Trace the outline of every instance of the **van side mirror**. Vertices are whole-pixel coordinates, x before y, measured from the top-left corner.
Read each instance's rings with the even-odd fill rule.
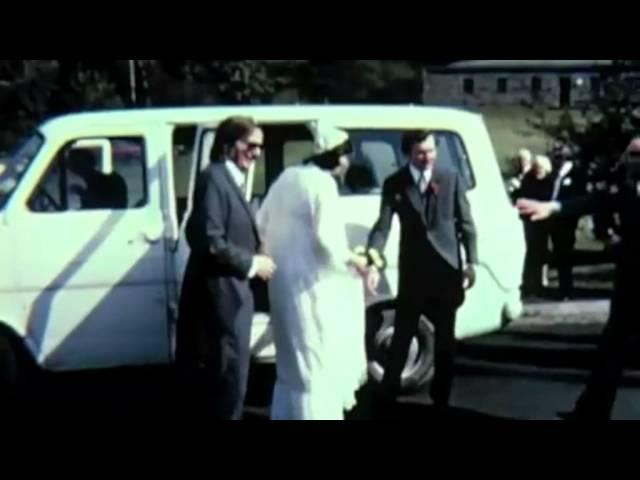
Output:
[[[100,172],[105,175],[111,175],[113,172],[112,150],[110,141],[103,139],[91,139],[89,140],[77,140],[71,147],[71,149],[90,150],[98,156],[98,161],[97,165]]]

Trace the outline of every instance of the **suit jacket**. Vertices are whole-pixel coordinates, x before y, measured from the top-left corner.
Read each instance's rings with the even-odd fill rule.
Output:
[[[562,175],[562,168],[557,169],[553,172],[552,179],[553,187],[552,194],[556,193],[554,200],[561,202],[571,201],[571,199],[582,197],[587,193],[586,181],[586,177],[575,163],[573,167],[567,174]],[[574,235],[581,215],[566,215],[554,218],[548,223],[551,229],[550,233],[562,235]]]
[[[230,347],[238,355],[237,349],[248,348],[236,340],[246,337],[245,329],[250,325],[253,314],[253,298],[248,277],[254,256],[260,250],[260,241],[252,212],[240,189],[233,180],[223,163],[216,163],[209,166],[199,177],[194,194],[194,208],[187,225],[186,234],[191,253],[184,279],[180,305],[177,353],[178,358],[194,361],[211,360],[224,363],[224,358]]]
[[[553,185],[554,177],[549,175],[542,179],[538,179],[533,171],[530,171],[523,177],[520,189],[515,194],[516,199],[524,198],[542,201],[550,201],[553,194],[554,183]]]
[[[400,281],[399,294],[402,295],[414,287],[421,287],[426,280],[429,284],[429,292],[440,297],[460,296],[462,289],[462,268],[460,254],[460,242],[464,246],[469,262],[475,264],[478,260],[476,229],[462,179],[458,172],[450,169],[435,168],[426,196],[423,198],[407,165],[386,180],[384,184],[380,216],[370,234],[368,247],[383,252],[387,243],[394,215],[398,215],[401,227],[400,254],[399,252]],[[432,282],[424,278],[425,274],[437,280]]]
[[[560,181],[559,188],[556,200],[561,202],[585,195],[587,192],[586,183],[587,185],[586,176],[576,165],[570,170],[568,174],[564,175]],[[554,186],[555,188],[555,183],[561,172],[559,171],[554,171],[553,178]]]

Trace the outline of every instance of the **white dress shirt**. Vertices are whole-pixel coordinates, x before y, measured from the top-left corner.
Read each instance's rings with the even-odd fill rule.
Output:
[[[418,187],[420,192],[424,195],[428,188],[432,178],[432,168],[428,168],[422,171],[417,168],[412,164],[410,164],[410,170],[415,182]]]
[[[238,167],[236,163],[232,161],[227,159],[225,162],[225,166],[236,184],[244,194],[245,190],[246,179],[247,175]]]
[[[552,196],[552,201],[556,201],[560,192],[561,186],[567,184],[570,180],[565,181],[565,177],[572,171],[573,167],[573,162],[565,162],[561,168],[556,179],[554,183],[554,188]]]
[[[228,159],[225,162],[225,166],[234,181],[241,191],[245,193],[247,175],[238,167],[236,163]],[[257,272],[257,263],[256,258],[254,255],[251,268],[248,274],[248,278],[252,279],[256,276]]]

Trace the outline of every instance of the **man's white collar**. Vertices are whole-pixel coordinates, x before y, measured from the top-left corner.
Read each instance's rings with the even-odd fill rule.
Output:
[[[573,162],[565,162],[562,166],[559,173],[559,177],[564,177],[570,173],[573,168]]]
[[[246,174],[238,167],[236,163],[229,159],[225,159],[225,166],[229,172],[235,182],[239,188],[243,188],[246,180]]]
[[[427,182],[431,180],[432,173],[432,168],[427,168],[423,171],[420,170],[412,164],[409,164],[412,175],[418,185],[420,181],[423,177]]]

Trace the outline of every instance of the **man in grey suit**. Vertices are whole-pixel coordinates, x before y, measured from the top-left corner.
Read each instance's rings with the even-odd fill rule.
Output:
[[[386,398],[395,397],[401,385],[401,374],[407,360],[411,340],[417,332],[420,315],[425,314],[435,327],[435,376],[430,390],[434,405],[439,411],[447,409],[452,388],[455,340],[455,319],[457,311],[464,301],[464,288],[471,288],[475,282],[475,266],[478,261],[475,226],[461,175],[451,167],[438,166],[435,134],[428,131],[410,131],[403,136],[402,149],[409,162],[385,182],[380,216],[370,235],[368,248],[383,253],[391,230],[393,216],[398,215],[401,227],[401,236],[399,257],[399,284],[394,335],[382,385]],[[373,267],[368,280],[369,289],[376,290],[380,277],[379,272]],[[464,266],[460,253],[460,241],[465,248],[468,264]]]
[[[186,235],[191,251],[183,283],[177,332],[177,362],[194,375],[198,383],[204,386],[205,396],[218,419],[236,420],[242,417],[250,360],[250,334],[254,308],[254,301],[249,281],[257,277],[265,281],[271,278],[275,270],[273,261],[260,253],[261,243],[252,212],[245,198],[244,191],[247,173],[250,167],[261,155],[263,144],[263,133],[251,118],[233,117],[221,123],[217,130],[210,164],[199,176],[195,191],[193,211],[187,225]]]

